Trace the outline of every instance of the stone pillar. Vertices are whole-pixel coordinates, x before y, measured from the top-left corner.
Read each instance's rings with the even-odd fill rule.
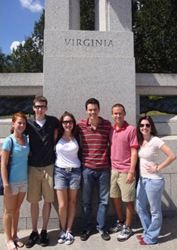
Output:
[[[100,115],[112,121],[111,114],[111,109],[112,105],[119,102],[125,105],[128,122],[135,124],[136,110],[135,85],[135,71],[133,35],[131,31],[131,0],[101,0],[95,2],[96,13],[96,26],[99,31],[70,30],[76,28],[74,21],[78,20],[74,14],[78,13],[78,1],[72,0],[73,4],[67,0],[46,0],[46,13],[45,38],[44,69],[44,94],[47,98],[49,102],[49,113],[59,117],[66,110],[73,113],[77,120],[85,117],[85,101],[91,97],[95,97],[100,101],[101,109]]]
[[[45,29],[48,30],[69,30],[69,13],[69,0],[48,0],[46,1],[45,2]]]
[[[107,29],[107,0],[101,0],[103,1],[95,0],[95,30],[102,31],[106,31]]]
[[[80,4],[79,0],[51,0],[45,2],[45,8],[46,12],[45,13],[45,29],[48,30],[56,29],[61,30],[79,30],[80,28]]]
[[[108,28],[108,31],[115,31],[119,32],[124,31],[132,31],[132,17],[131,4],[131,0],[108,0],[107,10],[108,12],[108,20],[107,24]]]
[[[80,0],[70,0],[70,10],[69,8],[70,16],[70,23],[69,21],[70,30],[80,30]]]
[[[132,29],[131,5],[131,0],[129,0],[101,0],[95,0],[95,29],[101,31],[127,31],[125,30],[131,31]]]

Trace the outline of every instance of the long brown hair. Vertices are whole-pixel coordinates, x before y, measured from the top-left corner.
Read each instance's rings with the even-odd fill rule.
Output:
[[[20,112],[19,113],[15,113],[12,118],[12,121],[14,124],[19,117],[24,119],[26,122],[27,124],[27,119],[25,114]],[[14,128],[12,127],[10,131],[12,135],[13,131],[14,133]]]
[[[142,117],[141,117],[138,122],[137,127],[137,136],[140,147],[142,144],[144,139],[142,134],[140,130],[140,125],[142,120],[148,120],[151,126],[151,135],[156,136],[158,136],[158,133],[155,126],[153,121],[151,117],[146,115]]]
[[[62,136],[64,132],[64,129],[62,125],[62,124],[64,117],[69,116],[73,121],[73,127],[72,132],[71,130],[73,137],[77,132],[77,128],[76,121],[73,115],[74,114],[72,114],[67,111],[65,111],[63,115],[60,117],[60,121],[59,132]]]

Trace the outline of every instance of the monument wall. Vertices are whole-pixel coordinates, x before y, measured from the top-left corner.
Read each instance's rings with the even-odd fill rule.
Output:
[[[131,30],[131,0],[125,1],[120,0],[116,1],[97,1],[95,15],[95,19],[97,31],[87,31],[79,30],[79,18],[73,17],[73,13],[79,13],[79,5],[71,6],[72,1],[66,0],[60,0],[57,4],[55,0],[47,0],[45,10],[46,14],[45,39],[44,72],[44,94],[50,102],[49,111],[51,114],[59,116],[66,110],[75,114],[77,121],[85,116],[85,103],[88,98],[95,97],[100,101],[101,107],[101,116],[111,119],[111,107],[118,102],[123,104],[126,108],[130,123],[135,124],[136,111],[135,92],[135,64],[133,48],[133,34]],[[72,19],[75,25],[71,25],[70,20]],[[55,9],[51,7],[56,4]]]

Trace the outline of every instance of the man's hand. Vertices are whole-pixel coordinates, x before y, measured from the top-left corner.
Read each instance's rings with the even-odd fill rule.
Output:
[[[132,173],[128,173],[126,181],[126,184],[130,184],[133,183],[134,179],[134,174]]]

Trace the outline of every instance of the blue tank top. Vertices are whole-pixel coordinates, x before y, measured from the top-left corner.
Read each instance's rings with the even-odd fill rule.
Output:
[[[29,145],[27,141],[27,138],[24,134],[23,136],[25,140],[25,145],[23,146],[18,143],[14,137],[12,133],[10,136],[12,138],[13,142],[12,158],[11,159],[9,171],[9,183],[20,183],[26,181],[28,178],[27,169],[27,165],[29,150]],[[11,139],[8,137],[4,140],[2,148],[7,151],[10,151],[12,146]]]

